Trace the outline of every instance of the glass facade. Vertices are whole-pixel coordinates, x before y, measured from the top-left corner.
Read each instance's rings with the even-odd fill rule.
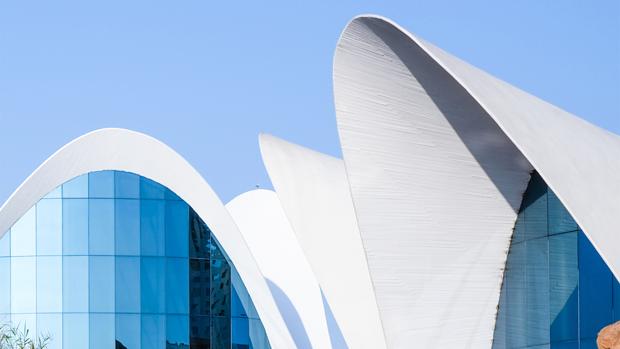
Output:
[[[502,287],[497,321],[495,331],[493,348],[578,349],[596,349],[596,336],[603,327],[620,319],[620,285],[593,246],[554,193],[537,173],[533,174],[524,196],[516,223],[510,248]]]
[[[103,171],[91,173],[72,179],[43,198],[18,221],[0,240],[0,320],[27,327],[32,333],[49,334],[52,338],[49,348],[163,348],[167,349],[188,348],[212,349],[227,348],[270,348],[265,333],[251,300],[237,272],[208,227],[188,205],[168,189],[150,180],[134,174],[117,171]]]

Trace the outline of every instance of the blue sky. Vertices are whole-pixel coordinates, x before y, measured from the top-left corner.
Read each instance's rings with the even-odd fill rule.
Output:
[[[4,202],[17,186],[43,161],[59,147],[79,135],[100,127],[123,127],[145,132],[166,142],[194,165],[225,202],[256,185],[271,187],[260,157],[257,141],[258,132],[267,132],[332,155],[340,156],[332,96],[332,56],[340,32],[352,17],[363,12],[385,15],[421,37],[492,74],[615,133],[620,133],[620,4],[617,0],[567,1],[524,0],[520,1],[298,1],[236,3],[228,1],[59,1],[37,2],[26,0],[0,3],[0,202]]]

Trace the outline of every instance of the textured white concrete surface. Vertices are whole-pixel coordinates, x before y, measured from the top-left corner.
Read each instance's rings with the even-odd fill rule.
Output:
[[[258,189],[241,194],[229,202],[226,207],[236,223],[269,286],[283,318],[296,344],[298,349],[325,348],[332,348],[330,341],[320,287],[307,261],[275,192],[268,190]]]
[[[479,70],[416,38],[388,20],[373,16],[362,16],[353,20],[342,34],[334,61],[334,90],[340,139],[356,211],[389,348],[425,347],[488,348],[491,344],[502,275],[515,217],[531,170],[535,168],[557,194],[617,275],[620,258],[619,224],[613,219],[620,211],[620,180],[615,178],[620,168],[620,138],[502,82]]]
[[[262,156],[273,185],[301,246],[317,278],[336,321],[349,348],[382,348],[386,347],[373,290],[368,271],[365,254],[359,232],[342,160],[304,148],[269,135],[261,135],[260,142]],[[332,337],[339,336],[332,332]]]

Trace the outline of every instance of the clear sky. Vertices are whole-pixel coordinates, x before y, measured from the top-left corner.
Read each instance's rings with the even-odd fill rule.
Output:
[[[336,156],[340,156],[332,94],[332,57],[340,32],[353,16],[364,13],[384,14],[421,37],[492,74],[615,133],[620,133],[620,0],[559,1],[530,0],[482,1],[297,1],[236,3],[232,1],[2,1],[0,14],[0,202],[4,202],[17,186],[44,160],[65,143],[86,132],[103,127],[122,127],[145,132],[167,143],[193,164],[226,202],[256,185],[271,187],[260,157],[257,140],[258,132],[266,132]]]

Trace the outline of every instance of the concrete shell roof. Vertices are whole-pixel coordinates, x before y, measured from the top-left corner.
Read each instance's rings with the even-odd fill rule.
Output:
[[[294,342],[246,242],[228,212],[215,193],[199,173],[182,157],[166,145],[152,137],[136,132],[123,129],[100,129],[82,136],[65,145],[42,164],[21,184],[0,209],[0,232],[4,233],[29,209],[51,190],[73,178],[89,172],[108,170],[116,170],[134,173],[150,179],[167,187],[188,203],[209,226],[233,263],[253,300],[270,342],[273,348],[295,348]]]

